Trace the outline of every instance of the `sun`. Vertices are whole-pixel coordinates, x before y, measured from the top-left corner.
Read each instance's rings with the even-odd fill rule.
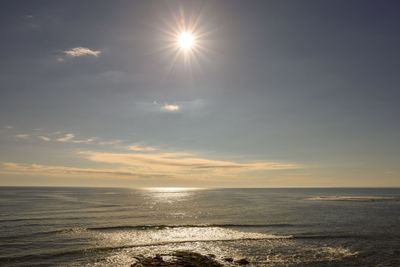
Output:
[[[164,19],[164,25],[155,26],[161,34],[160,37],[160,44],[159,49],[154,53],[162,53],[162,60],[165,60],[169,66],[169,72],[177,70],[181,68],[192,71],[196,68],[200,68],[204,61],[210,61],[210,53],[215,54],[215,52],[210,46],[212,43],[212,35],[215,30],[207,21],[206,23],[202,13],[201,12],[197,13],[185,13],[182,7],[179,9],[175,9]]]
[[[195,39],[194,35],[190,32],[184,31],[186,32],[182,32],[178,35],[177,42],[178,47],[184,50],[185,51],[191,50],[194,47],[195,43]]]

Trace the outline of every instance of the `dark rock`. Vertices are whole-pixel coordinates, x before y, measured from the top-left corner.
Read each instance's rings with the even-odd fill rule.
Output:
[[[233,262],[233,258],[227,257],[223,259],[225,260],[223,261],[229,262]]]
[[[247,259],[243,258],[243,259],[238,260],[234,263],[241,265],[248,265],[250,263]]]
[[[133,267],[153,267],[157,266],[172,267],[222,267],[223,265],[218,262],[214,259],[215,255],[203,255],[198,253],[187,251],[178,251],[164,256],[170,256],[172,259],[169,261],[165,261],[162,256],[158,254],[154,257],[134,257],[139,261],[131,265]]]

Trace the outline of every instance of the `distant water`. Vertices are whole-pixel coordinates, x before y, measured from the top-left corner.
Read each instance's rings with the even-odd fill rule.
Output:
[[[68,188],[0,188],[0,266],[130,266],[138,255],[152,255],[180,250],[189,250],[205,254],[214,254],[219,261],[226,257],[246,258],[255,266],[400,266],[400,189],[162,189],[135,190],[131,189]]]

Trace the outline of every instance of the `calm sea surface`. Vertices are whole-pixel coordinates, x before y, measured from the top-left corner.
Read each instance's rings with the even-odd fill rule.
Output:
[[[0,187],[0,266],[130,266],[138,255],[153,256],[158,253],[167,253],[180,250],[188,250],[206,254],[214,254],[222,264],[224,257],[247,258],[253,266],[400,266],[400,189],[173,189],[161,188],[157,189],[73,188],[24,188]]]

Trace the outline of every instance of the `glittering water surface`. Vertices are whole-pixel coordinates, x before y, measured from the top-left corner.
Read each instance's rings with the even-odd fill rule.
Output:
[[[400,266],[400,189],[225,189],[159,188],[136,190],[131,189],[59,188],[0,188],[0,266],[53,266],[129,266],[136,261],[135,255],[151,256],[182,250],[188,250],[205,254],[214,254],[217,260],[228,265],[223,259],[227,257],[248,259],[255,266]]]

